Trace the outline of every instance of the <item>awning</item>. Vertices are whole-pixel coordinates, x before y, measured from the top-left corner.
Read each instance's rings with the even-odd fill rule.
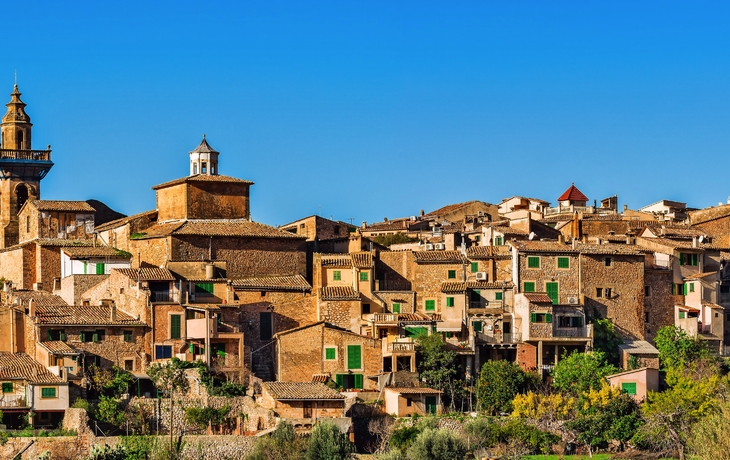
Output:
[[[463,326],[461,320],[453,320],[451,321],[441,321],[436,323],[436,331],[459,332],[462,330]]]

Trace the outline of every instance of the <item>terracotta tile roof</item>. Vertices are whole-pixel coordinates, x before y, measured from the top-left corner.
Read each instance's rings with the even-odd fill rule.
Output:
[[[45,291],[23,290],[13,290],[13,297],[18,298],[23,305],[28,305],[29,300],[33,300],[37,306],[66,306],[68,305],[65,300],[58,296]]]
[[[707,277],[716,275],[719,272],[715,271],[711,271],[713,272],[698,273],[692,274],[685,277],[683,278],[686,279],[701,279]]]
[[[288,276],[276,276],[260,277],[232,280],[232,284],[236,289],[243,290],[255,290],[296,291],[311,291],[311,285],[300,275],[292,275]]]
[[[268,391],[274,399],[279,400],[344,400],[345,396],[335,390],[328,387],[322,383],[312,382],[264,382],[262,384]]]
[[[117,308],[116,320],[111,321],[111,311],[109,306],[39,306],[36,309],[36,317],[39,323],[44,324],[87,325],[107,325],[112,326],[116,325],[139,326],[144,326],[145,323],[130,316]]]
[[[244,220],[189,220],[181,227],[174,231],[174,235],[193,235],[216,236],[250,237],[300,239],[305,240],[306,236],[298,235],[285,231],[279,230],[273,227],[255,222]]]
[[[462,255],[460,251],[450,251],[438,250],[436,251],[417,251],[413,252],[415,262],[420,264],[437,263],[448,263],[455,264],[468,262],[464,256]]]
[[[470,260],[491,259],[507,259],[511,258],[510,248],[507,246],[473,246],[467,249],[467,256]]]
[[[622,350],[626,351],[630,354],[643,354],[658,355],[659,351],[650,343],[646,341],[638,340],[633,340],[619,345],[618,348]]]
[[[430,388],[418,387],[410,387],[406,388],[402,387],[385,387],[386,390],[395,392],[401,394],[441,394],[442,391]]]
[[[152,219],[156,218],[158,211],[156,210],[151,210],[145,212],[110,221],[102,225],[96,226],[95,229],[97,232],[104,231],[122,226],[128,223],[137,219],[146,217]]]
[[[181,178],[154,186],[151,189],[156,190],[184,183],[195,182],[213,182],[228,183],[253,184],[253,182],[222,175],[212,175],[200,174]]]
[[[50,200],[32,200],[28,203],[41,211],[52,211],[73,212],[94,213],[96,210],[85,201],[72,201]]]
[[[440,319],[440,315],[436,318],[437,315],[429,316],[421,313],[415,312],[417,313],[404,313],[398,314],[398,322],[413,322],[436,321]]]
[[[141,239],[161,237],[169,236],[176,230],[182,226],[186,222],[182,221],[176,221],[174,222],[170,222],[158,223],[135,234],[130,235],[130,239]]]
[[[619,244],[607,243],[609,244],[592,244],[576,243],[576,249],[582,254],[601,254],[610,255],[614,254],[619,255],[632,255],[643,256],[647,251],[646,249],[635,245]]]
[[[440,227],[443,234],[451,234],[460,232],[465,229],[461,223],[452,223],[447,225],[443,225]]]
[[[359,292],[355,291],[351,286],[326,286],[321,288],[321,296],[320,296],[322,300],[329,300],[333,301],[338,300],[360,300]]]
[[[496,282],[474,281],[467,281],[465,282],[444,282],[441,286],[441,292],[448,293],[457,293],[464,292],[468,289],[511,289],[515,286],[510,282]]]
[[[311,382],[314,383],[325,383],[330,379],[330,375],[328,374],[313,374]]]
[[[689,240],[681,240],[666,238],[653,238],[637,237],[637,244],[647,245],[648,244],[655,244],[662,245],[669,248],[678,249],[712,250],[726,250],[730,249],[724,245],[711,243],[700,243],[698,242],[696,247],[693,246],[693,241]]]
[[[570,184],[572,185],[558,198],[558,201],[567,201],[565,200],[574,201],[588,201],[588,197],[583,194],[574,184]]]
[[[362,231],[370,232],[385,231],[394,231],[407,230],[411,221],[407,219],[401,219],[392,221],[373,223],[366,226]]]
[[[493,226],[492,229],[496,232],[501,233],[505,235],[528,235],[529,233],[523,230],[506,226]],[[482,226],[488,228],[488,225]]]
[[[446,214],[451,213],[457,211],[462,208],[478,202],[480,202],[477,200],[470,201],[459,203],[447,205],[443,207],[425,214],[421,219],[429,219],[438,217],[442,217]]]
[[[97,257],[106,257],[130,259],[131,255],[130,253],[113,248],[104,246],[100,246],[92,247],[85,246],[83,247],[67,247],[61,250],[72,258],[77,259],[81,259]]]
[[[546,252],[569,253],[578,253],[577,249],[573,249],[571,245],[557,242],[558,241],[511,241],[507,243],[516,248],[521,252]]]
[[[54,354],[59,354],[72,355],[79,354],[79,352],[63,341],[45,341],[39,343],[50,352]]]
[[[353,261],[351,256],[346,254],[341,255],[323,255],[320,260],[321,260],[321,267],[352,267],[352,263]]]
[[[118,268],[113,270],[135,281],[138,279],[141,281],[175,281],[175,277],[173,275],[168,269],[153,267],[145,267],[140,269],[130,268]]]
[[[32,243],[34,243],[40,246],[65,247],[79,246],[84,247],[93,247],[95,242],[91,239],[71,239],[49,238],[39,238],[29,241]]]
[[[709,302],[702,302],[702,305],[709,308],[714,309],[724,310],[724,307],[721,306],[717,304]]]
[[[372,254],[369,252],[360,252],[351,254],[352,260],[353,265],[357,268],[371,268],[373,265]]]
[[[608,234],[603,235],[592,235],[588,237],[589,241],[594,240],[600,239],[602,241],[625,243],[628,235]]]
[[[44,366],[25,353],[18,353],[0,352],[0,379],[5,380],[18,380],[23,379],[33,383],[61,383],[62,379],[52,373]]]
[[[552,304],[552,299],[545,293],[524,293],[525,298],[531,303],[548,303]]]

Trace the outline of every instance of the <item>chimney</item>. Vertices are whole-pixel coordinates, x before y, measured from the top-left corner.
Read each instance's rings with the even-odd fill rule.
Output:
[[[577,245],[577,239],[575,238],[573,238],[571,244],[573,250],[575,250]]]
[[[362,227],[363,229],[367,227],[367,225],[366,221],[362,221]]]
[[[34,299],[30,299],[29,304],[29,313],[28,313],[30,317],[34,317],[36,314],[36,302]]]
[[[386,217],[384,217],[383,220],[384,222],[388,222],[388,218]]]
[[[419,214],[421,218],[422,217],[426,214],[425,213],[423,209],[421,209]],[[729,197],[729,201],[730,203],[730,199]]]
[[[114,323],[117,319],[117,308],[115,304],[116,303],[111,303],[110,308],[110,322]]]
[[[562,233],[558,235],[558,243],[563,244],[565,243],[565,239],[563,234]]]
[[[626,237],[626,244],[629,245],[633,244],[632,236],[628,235]]]
[[[692,246],[693,248],[697,248],[698,246],[698,240],[696,236],[692,238]]]
[[[625,204],[624,203],[623,208],[623,209],[625,213],[628,209],[628,206]]]

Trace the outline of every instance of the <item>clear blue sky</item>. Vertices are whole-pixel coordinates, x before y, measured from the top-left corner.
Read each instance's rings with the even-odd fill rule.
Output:
[[[727,3],[667,2],[371,2],[187,2],[183,1],[59,2],[13,2],[4,5],[5,35],[0,83],[9,101],[14,70],[34,125],[34,148],[52,144],[55,166],[42,184],[44,199],[99,199],[127,215],[155,208],[153,185],[188,174],[188,152],[197,146],[203,133],[220,153],[220,173],[253,181],[252,208],[253,219],[276,226],[312,214],[357,222],[405,216],[451,203],[476,199],[494,203],[513,195],[535,196],[553,202],[573,181],[591,200],[619,194],[619,203],[635,208],[663,199],[681,200],[698,207],[714,205],[730,196],[730,11]]]

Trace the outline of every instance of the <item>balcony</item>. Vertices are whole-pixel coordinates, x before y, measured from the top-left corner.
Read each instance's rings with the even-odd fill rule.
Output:
[[[485,343],[492,344],[516,344],[521,342],[522,337],[521,333],[493,333],[491,334],[477,333],[477,338],[481,341]]]
[[[26,398],[22,395],[8,395],[2,394],[4,395],[0,395],[0,407],[27,407]]]
[[[578,338],[587,338],[591,337],[591,327],[589,324],[588,326],[578,327],[558,327],[554,328],[553,333],[553,337]]]
[[[51,161],[51,150],[40,150],[18,149],[0,149],[0,159],[30,160],[37,161]]]
[[[411,342],[392,342],[388,344],[388,352],[395,353],[411,353],[415,352],[415,343]]]
[[[398,313],[377,313],[373,315],[373,320],[375,324],[398,324]]]
[[[172,293],[169,291],[151,291],[150,296],[150,302],[171,303],[177,303],[179,297],[176,293]]]
[[[508,311],[508,307],[504,305],[502,301],[491,301],[483,300],[481,301],[470,301],[468,305],[467,314],[471,315],[475,315],[479,314],[484,315],[500,315],[504,312]]]

